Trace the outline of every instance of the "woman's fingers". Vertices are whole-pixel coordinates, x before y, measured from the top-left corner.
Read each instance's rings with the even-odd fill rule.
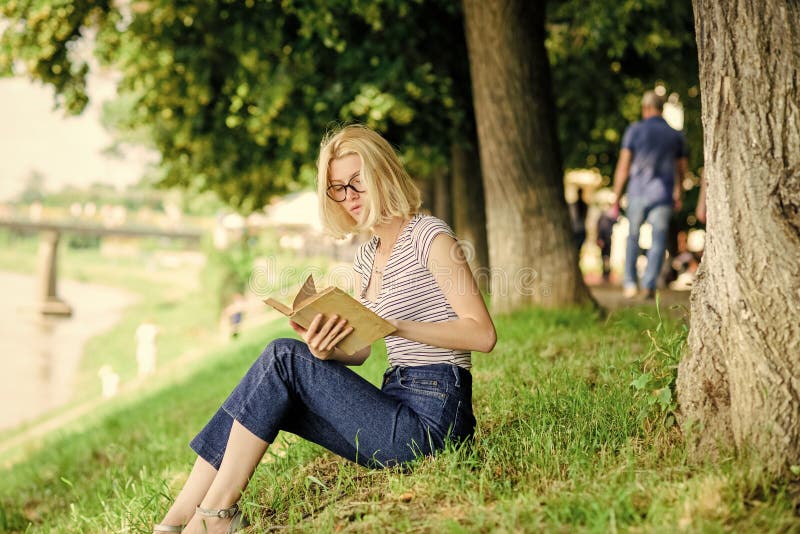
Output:
[[[309,337],[312,343],[314,343],[315,347],[321,345],[322,340],[326,337],[327,333],[330,329],[331,320],[335,320],[335,316],[325,320],[323,314],[317,314],[317,315],[312,323],[309,327]]]
[[[346,319],[341,319],[332,327],[325,339],[323,343],[323,347],[326,350],[333,350],[338,342],[343,338],[342,333],[345,328],[347,323]]]
[[[290,325],[293,329],[296,332],[302,336],[304,336],[307,330],[297,323],[291,320],[289,321]]]
[[[322,314],[317,314],[307,328],[307,332],[313,337],[316,333],[317,329],[318,329],[323,316]]]
[[[323,322],[323,316],[319,313],[314,319],[307,330],[308,335],[307,342],[310,348],[318,357],[327,358],[339,342],[352,332],[353,328],[347,325],[347,320],[343,318],[339,319],[338,315],[333,315]]]
[[[348,326],[342,330],[331,342],[329,346],[331,350],[348,335],[353,331],[353,326]]]
[[[333,315],[326,325],[330,327],[327,331],[325,336],[320,343],[322,349],[328,351],[332,351],[337,343],[336,339],[340,335],[341,331],[347,323],[346,319],[338,319],[338,316]]]
[[[308,331],[309,335],[306,341],[313,353],[319,357],[326,357],[330,354],[320,354],[323,352],[328,352],[326,339],[329,335],[331,330],[336,323],[338,316],[334,315],[329,318],[323,324],[323,314],[317,314],[312,322],[309,326]]]
[[[320,324],[323,318],[323,314],[317,314],[312,320],[303,336],[305,341],[308,345],[312,352],[317,349],[318,331],[320,327]]]
[[[317,344],[321,346],[338,320],[338,315],[333,315],[327,319],[321,327],[319,327],[316,337]]]

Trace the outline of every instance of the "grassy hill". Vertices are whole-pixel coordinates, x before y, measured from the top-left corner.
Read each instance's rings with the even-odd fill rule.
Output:
[[[674,368],[685,346],[686,327],[680,322],[659,318],[655,308],[616,311],[606,318],[585,310],[545,311],[533,310],[495,319],[500,339],[493,353],[474,355],[476,438],[470,447],[448,450],[434,459],[421,459],[411,472],[368,470],[342,460],[292,436],[281,435],[265,457],[243,499],[254,532],[398,531],[449,532],[606,532],[725,531],[772,532],[800,531],[796,509],[800,504],[797,483],[763,480],[744,458],[727,457],[716,464],[694,465],[687,462],[685,444],[672,419]],[[146,397],[123,396],[88,418],[50,438],[24,460],[0,473],[0,530],[16,532],[148,532],[152,522],[160,518],[191,467],[193,455],[186,444],[232,388],[267,342],[291,331],[281,322],[245,334],[235,343],[195,361],[176,383],[150,390]],[[377,354],[359,371],[375,382],[385,366],[385,356]]]

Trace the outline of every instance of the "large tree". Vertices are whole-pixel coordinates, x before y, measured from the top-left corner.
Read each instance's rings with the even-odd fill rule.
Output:
[[[492,301],[495,311],[506,311],[532,304],[550,307],[589,302],[591,298],[580,273],[563,192],[562,171],[551,90],[550,68],[545,48],[545,3],[522,0],[464,0],[464,14],[486,199],[487,228],[492,279]]]
[[[412,173],[420,178],[439,177],[443,186],[449,170],[460,167],[449,162],[455,146],[476,150],[468,67],[459,4],[443,0],[408,0],[275,2],[250,0],[239,2],[153,0],[130,2],[68,0],[56,6],[48,2],[9,2],[0,7],[0,13],[10,21],[0,40],[0,74],[11,74],[13,65],[23,66],[27,74],[55,86],[58,104],[71,113],[81,113],[87,101],[85,56],[73,52],[89,38],[100,61],[120,72],[119,99],[107,108],[107,124],[117,132],[119,141],[148,142],[162,155],[153,180],[161,186],[215,191],[223,200],[244,211],[260,208],[271,196],[309,185],[314,180],[317,143],[323,132],[338,122],[363,122],[383,133],[401,152]],[[485,251],[480,173],[453,175],[459,196],[454,203],[480,207],[480,215],[457,219],[456,229]],[[439,186],[439,200],[451,200],[447,189]]]
[[[77,52],[88,41],[102,64],[119,71],[118,102],[110,125],[122,134],[149,141],[162,156],[159,178],[163,185],[215,190],[222,199],[245,210],[260,208],[270,196],[313,183],[317,145],[324,131],[337,123],[357,121],[370,125],[403,149],[403,156],[418,175],[434,174],[447,167],[453,138],[469,140],[469,90],[458,80],[468,80],[465,44],[459,30],[460,14],[458,6],[446,1],[417,2],[410,0],[274,2],[250,0],[239,2],[152,0],[119,3],[105,0],[66,0],[56,5],[50,2],[6,2],[0,8],[7,22],[0,39],[0,75],[20,71],[54,86],[58,104],[71,113],[80,113],[86,105],[87,56]]]
[[[698,456],[713,455],[720,448],[754,452],[768,469],[777,473],[800,462],[800,5],[796,1],[694,0],[695,21],[699,54],[705,148],[708,217],[706,249],[691,297],[690,353],[679,365],[677,391],[683,420]]]

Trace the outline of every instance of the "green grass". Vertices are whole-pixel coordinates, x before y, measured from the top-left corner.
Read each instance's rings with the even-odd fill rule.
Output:
[[[496,532],[670,532],[683,529],[692,532],[799,532],[797,483],[767,480],[743,458],[724,458],[716,464],[694,465],[688,462],[684,442],[671,417],[675,366],[685,346],[686,328],[682,324],[637,310],[624,310],[603,318],[587,310],[540,311],[531,310],[496,319],[500,339],[493,353],[474,355],[474,404],[479,427],[471,447],[452,448],[433,458],[421,459],[411,472],[368,470],[332,456],[315,446],[282,433],[257,471],[243,499],[255,533],[277,528],[302,532],[351,531]],[[195,372],[143,399],[121,398],[79,426],[52,437],[46,445],[0,475],[0,527],[12,532],[143,532],[162,515],[185,478],[194,457],[186,445],[270,339],[290,333],[283,323],[248,333],[236,344],[209,354]],[[374,381],[385,366],[385,356],[379,353],[359,371]]]

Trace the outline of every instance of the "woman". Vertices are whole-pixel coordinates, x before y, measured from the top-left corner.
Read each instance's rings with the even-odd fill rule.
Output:
[[[352,330],[344,318],[317,316],[306,330],[295,323],[290,324],[305,340],[281,339],[271,342],[209,423],[190,444],[199,456],[182,491],[155,532],[179,532],[184,523],[186,533],[235,531],[242,518],[236,504],[257,464],[280,430],[291,432],[323,446],[341,456],[369,467],[399,465],[441,449],[447,439],[458,441],[472,437],[475,423],[471,403],[470,351],[491,352],[496,340],[494,327],[469,268],[450,228],[437,218],[418,214],[420,195],[389,143],[365,126],[352,125],[342,129],[322,142],[318,165],[318,189],[322,220],[334,236],[370,229],[374,237],[359,248],[354,261],[355,285],[361,302],[394,325],[397,330],[385,339],[390,365],[380,390],[346,367],[361,364],[370,356],[370,346],[349,357],[334,347]]]

